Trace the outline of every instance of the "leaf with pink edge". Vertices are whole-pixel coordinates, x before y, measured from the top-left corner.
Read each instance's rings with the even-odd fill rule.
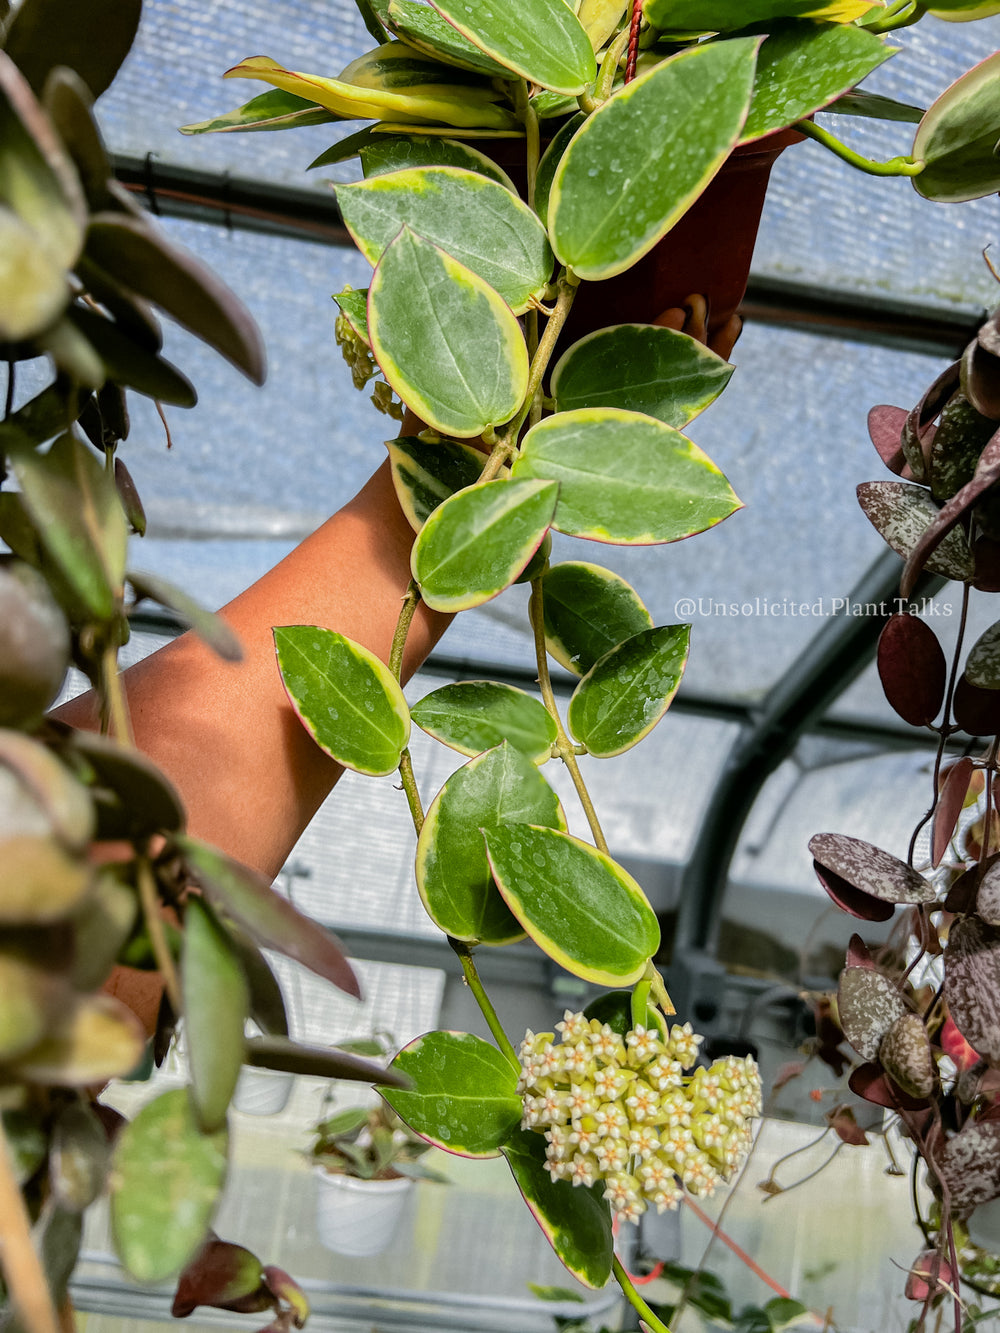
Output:
[[[908,465],[902,450],[901,439],[902,429],[907,417],[907,409],[889,405],[879,405],[870,409],[868,416],[868,428],[871,440],[883,462],[889,470],[899,475],[903,474]]]
[[[857,487],[858,502],[869,520],[890,547],[906,560],[937,522],[941,513],[929,493],[921,486],[899,481],[877,481],[863,483]],[[928,571],[961,581],[972,578],[975,572],[971,551],[963,533],[950,530],[923,561]]]
[[[991,1064],[1000,1064],[1000,930],[987,924],[974,915],[957,919],[952,925],[944,955],[945,978],[944,996],[956,1027],[972,1047]]]
[[[894,905],[883,902],[850,884],[843,878],[814,860],[813,868],[821,885],[836,906],[858,919],[880,922],[890,920],[894,914]]]
[[[888,620],[879,639],[877,654],[878,671],[886,698],[897,713],[913,726],[930,726],[940,710],[945,692],[947,669],[944,653],[933,630],[916,616],[908,613],[898,613]]]

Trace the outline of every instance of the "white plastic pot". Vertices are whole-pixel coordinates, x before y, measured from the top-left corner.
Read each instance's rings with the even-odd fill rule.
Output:
[[[288,1102],[295,1076],[286,1072],[244,1067],[239,1076],[232,1102],[234,1108],[246,1114],[260,1116],[275,1114],[283,1110]]]
[[[353,1257],[370,1257],[378,1254],[388,1247],[398,1226],[408,1195],[415,1182],[407,1177],[382,1181],[362,1180],[344,1175],[330,1173],[318,1166],[314,1171],[317,1193],[317,1235],[326,1247],[341,1254]]]

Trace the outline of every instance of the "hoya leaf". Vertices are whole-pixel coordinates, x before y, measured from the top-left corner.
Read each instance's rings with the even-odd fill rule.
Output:
[[[944,697],[946,681],[946,663],[943,650],[933,630],[916,616],[908,613],[898,613],[888,620],[880,636],[877,653],[878,671],[886,698],[897,713],[913,726],[930,726],[940,710]]]
[[[545,572],[542,584],[544,630],[547,650],[563,667],[577,675],[584,675],[603,657],[621,642],[653,626],[651,616],[634,589],[620,576],[599,566],[583,562],[561,562]]]
[[[267,1069],[310,1077],[336,1079],[394,1086],[407,1086],[407,1078],[392,1071],[387,1071],[381,1063],[366,1059],[355,1052],[331,1046],[313,1046],[293,1041],[284,1035],[272,1035],[248,1038],[245,1051],[245,1063],[255,1068]]]
[[[476,72],[491,78],[511,79],[513,72],[494,60],[460,33],[456,27],[437,11],[415,0],[389,0],[388,17],[395,32],[413,47],[458,68]]]
[[[419,97],[425,94],[432,96],[439,87],[451,94],[466,89],[471,103],[500,101],[503,95],[491,78],[484,79],[481,71],[469,71],[438,59],[435,53],[426,53],[408,41],[388,40],[351,61],[340,74],[339,80],[362,92],[405,92]],[[428,10],[430,25],[440,30],[448,27],[433,10]]]
[[[165,404],[189,408],[197,403],[197,395],[191,382],[174,366],[136,341],[131,332],[115,322],[85,307],[75,304],[69,308],[67,315],[77,332],[87,339],[101,360],[109,379],[121,386],[131,388]]]
[[[407,743],[410,729],[408,708],[400,686],[386,666],[374,654],[348,638],[325,628],[307,625],[278,627],[273,633],[283,683],[298,716],[317,744],[339,763],[362,774],[377,776],[394,772]]]
[[[12,211],[0,204],[0,340],[13,343],[31,337],[52,325],[67,303],[69,290],[65,269],[53,258],[35,232]]]
[[[49,1087],[88,1088],[127,1075],[140,1060],[145,1044],[145,1032],[137,1017],[121,1002],[106,994],[76,996],[68,1000],[40,1042],[7,1063],[7,1068],[15,1081]]]
[[[890,405],[879,405],[870,409],[867,420],[870,437],[881,459],[892,472],[900,476],[907,465],[900,441],[908,415],[908,410]]]
[[[416,861],[417,888],[429,915],[440,928],[453,937],[470,942],[505,944],[523,936],[524,928],[512,914],[494,884],[482,835],[504,825],[542,825],[564,830],[566,826],[559,800],[530,759],[504,742],[464,766],[449,778],[430,806],[418,841]]]
[[[8,769],[26,797],[45,814],[37,833],[52,831],[67,850],[83,853],[94,834],[95,814],[91,796],[56,754],[41,743],[16,730],[0,729],[0,773]],[[7,797],[4,835],[30,831],[18,823],[12,813],[20,802]]]
[[[526,395],[528,376],[527,348],[516,318],[501,297],[475,273],[405,226],[381,257],[369,289],[368,324],[373,351],[388,382],[415,414],[440,433],[468,439],[511,417]]]
[[[936,891],[933,885],[905,862],[885,851],[859,839],[840,834],[822,833],[814,836],[809,843],[809,850],[818,862],[866,893],[887,903],[910,904],[930,903],[936,899]]]
[[[183,831],[185,820],[184,809],[176,789],[156,766],[136,749],[121,744],[109,737],[78,730],[72,738],[72,750],[82,756],[97,778],[99,785],[114,796],[122,807],[124,823],[120,836],[131,837],[137,834]]]
[[[63,1107],[56,1117],[49,1167],[49,1176],[54,1197],[63,1208],[79,1214],[89,1207],[103,1192],[110,1155],[108,1136],[96,1113],[83,1100]]]
[[[484,465],[484,455],[473,447],[449,440],[401,436],[387,443],[393,482],[401,508],[414,531],[419,531],[432,513],[448,497],[476,483]]]
[[[759,38],[742,38],[684,49],[627,85],[604,103],[578,131],[559,163],[549,196],[548,223],[557,258],[584,279],[601,280],[622,272],[648,252],[697,199],[735,146],[749,106]]]
[[[534,209],[547,228],[549,201],[552,183],[563,154],[576,133],[587,120],[586,113],[577,112],[562,124],[546,147],[539,162],[535,183]],[[537,98],[532,102],[537,110]]]
[[[444,501],[425,522],[412,548],[411,569],[426,604],[435,610],[453,612],[484,604],[510,585],[525,568],[548,530],[556,505],[558,486],[545,480],[496,480],[467,488]]]
[[[857,489],[859,503],[866,516],[890,547],[905,559],[917,545],[925,533],[937,519],[940,511],[927,491],[918,485],[899,481],[862,482]],[[960,531],[952,529],[923,564],[928,571],[961,581],[973,578],[975,570],[968,542]]]
[[[516,24],[510,21],[510,15],[500,7],[480,0],[475,4],[462,0],[435,0],[433,7],[466,39],[497,63],[543,88],[575,96],[585,92],[596,77],[596,63],[589,39],[566,0],[522,0],[518,7]]]
[[[427,695],[411,709],[411,718],[424,731],[463,754],[475,756],[505,741],[538,765],[548,758],[557,737],[556,722],[538,698],[513,686],[490,681],[464,681],[443,687]]]
[[[973,685],[963,672],[957,683],[952,703],[954,721],[959,728],[974,736],[991,736],[1000,734],[1000,691],[993,689],[984,689]]]
[[[161,1282],[179,1271],[200,1246],[209,1227],[226,1174],[228,1139],[224,1128],[207,1135],[200,1130],[186,1088],[168,1091],[146,1105],[122,1131],[118,1140],[111,1179],[111,1222],[115,1246],[122,1264],[137,1281]]]
[[[915,124],[919,123],[925,113],[924,108],[859,89],[855,89],[838,98],[830,109],[835,110],[837,114]]]
[[[690,625],[673,625],[644,630],[615,647],[595,664],[573,692],[567,715],[570,730],[576,739],[586,745],[588,752],[598,757],[611,757],[622,753],[642,740],[665,714],[679,686],[687,659],[690,635]]]
[[[176,612],[215,653],[225,660],[236,662],[242,660],[242,649],[238,638],[227,622],[218,615],[208,611],[186,593],[158,575],[129,570],[127,577],[137,600],[148,598]]]
[[[850,883],[838,874],[814,860],[813,868],[821,885],[831,899],[840,909],[857,918],[872,921],[890,921],[894,914],[894,905],[881,900]]]
[[[680,430],[719,396],[731,377],[734,368],[696,339],[680,332],[649,325],[629,324],[601,329],[578,341],[563,354],[552,373],[552,392],[558,412],[597,407],[622,408],[646,414]]]
[[[801,19],[774,24],[759,52],[751,104],[740,138],[740,142],[749,142],[802,120],[825,107],[854,86],[895,53],[896,48],[888,46],[878,36],[852,24],[822,22]]]
[[[963,756],[950,767],[941,786],[932,826],[932,866],[937,867],[944,857],[957,827],[959,818],[964,807],[974,769],[972,760],[967,756]]]
[[[946,1140],[935,1160],[937,1169],[948,1188],[951,1206],[957,1211],[962,1212],[1000,1197],[1000,1123],[994,1120],[979,1122],[969,1120],[959,1133]]]
[[[184,916],[184,941],[181,973],[185,1028],[192,1081],[191,1095],[202,1129],[210,1133],[225,1125],[228,1108],[242,1066],[244,1029],[249,1009],[249,991],[240,960],[210,910],[193,896],[186,905]]]
[[[415,1132],[437,1146],[457,1155],[474,1158],[497,1157],[501,1145],[518,1125],[522,1114],[521,1099],[517,1091],[518,1072],[495,1046],[471,1033],[436,1031],[417,1038],[396,1054],[391,1068],[409,1077],[411,1088],[382,1093],[387,1102]]]
[[[516,314],[523,314],[532,300],[542,296],[551,275],[553,260],[546,233],[534,212],[508,189],[480,173],[449,166],[426,166],[376,175],[358,183],[336,186],[337,199],[346,226],[365,257],[375,266],[404,223],[490,285]]]
[[[408,135],[373,135],[358,149],[364,176],[369,178],[392,172],[422,167],[450,167],[478,173],[499,184],[516,194],[516,190],[507,173],[486,155],[467,143],[452,139],[415,133]],[[421,11],[428,14],[435,13],[426,6],[418,5]]]
[[[879,1058],[886,1071],[896,1084],[912,1097],[920,1099],[930,1096],[936,1084],[935,1067],[926,1025],[917,1014],[907,1013],[896,1019],[883,1039],[879,1051]]]
[[[185,836],[174,839],[186,857],[198,883],[215,909],[233,920],[262,947],[273,949],[298,962],[353,996],[360,997],[358,983],[335,937],[325,928],[299,911],[286,899],[272,889],[264,877],[198,840]]]
[[[580,1282],[593,1290],[605,1286],[610,1277],[614,1254],[610,1209],[603,1197],[603,1182],[597,1182],[592,1186],[573,1187],[567,1180],[552,1180],[546,1166],[544,1137],[532,1131],[516,1130],[501,1148],[525,1202],[559,1259]]]
[[[945,975],[944,996],[954,1023],[967,1042],[992,1065],[1000,1064],[1000,928],[988,925],[975,915],[961,916],[952,924],[944,954]]]
[[[1000,479],[1000,430],[998,430],[983,450],[972,479],[960,488],[944,505],[925,529],[908,555],[900,581],[900,594],[909,597],[921,568],[931,569],[931,558],[937,558],[946,542],[955,534],[960,533],[961,520]]]
[[[187,135],[211,133],[275,131],[294,127],[329,123],[341,119],[336,114],[308,99],[280,89],[275,89],[254,98],[231,112],[200,122],[180,127],[180,132]]]
[[[343,315],[347,320],[352,329],[362,341],[371,346],[367,327],[367,309],[368,289],[356,290],[352,288],[348,288],[343,291],[334,295],[334,299]]]
[[[965,665],[964,673],[972,685],[985,689],[1000,689],[1000,622],[997,622],[981,634],[970,650]]]
[[[639,545],[672,542],[712,527],[742,506],[723,475],[699,448],[673,428],[649,416],[616,408],[590,408],[557,414],[535,425],[528,433],[511,471],[515,478],[559,481],[560,487],[553,525],[560,532],[614,544]]]
[[[646,17],[652,25],[664,31],[728,31],[759,23],[770,23],[774,19],[807,17],[849,23],[870,11],[873,5],[865,0],[645,0],[643,8]]]
[[[116,613],[124,577],[128,526],[112,479],[85,445],[68,433],[60,437],[45,454],[25,451],[14,456],[13,467],[21,486],[22,498],[46,549],[64,579],[91,616],[107,623]]]
[[[170,1313],[177,1318],[186,1318],[201,1304],[247,1312],[268,1309],[273,1306],[273,1295],[265,1286],[263,1266],[257,1256],[245,1248],[210,1236],[181,1273]]]
[[[130,49],[136,33],[141,11],[141,0],[90,0],[82,6],[74,0],[25,0],[15,11],[5,36],[6,51],[36,91],[40,92],[50,71],[59,66],[68,66],[80,75],[96,99],[109,86]]]
[[[941,202],[955,202],[977,198],[1000,190],[1000,161],[995,150],[1000,134],[1000,51],[982,61],[955,81],[929,108],[917,129],[911,154],[915,159],[925,161],[924,169],[911,179],[917,192],[926,198]]]
[[[661,940],[656,916],[637,882],[608,856],[584,842],[556,829],[516,825],[499,827],[485,835],[490,864],[495,880],[509,907],[533,940],[555,961],[577,977],[605,986],[630,985],[640,978]]]
[[[865,967],[847,967],[841,975],[838,993],[838,1007],[841,1026],[849,1042],[865,1060],[875,1060],[884,1037],[895,1022],[910,1012],[898,989],[890,980],[874,969]]]

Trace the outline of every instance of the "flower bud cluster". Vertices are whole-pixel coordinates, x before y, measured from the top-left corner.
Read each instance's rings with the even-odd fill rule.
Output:
[[[527,1033],[520,1049],[522,1072],[518,1087],[523,1103],[522,1128],[545,1133],[547,1168],[552,1178],[588,1186],[605,1181],[604,1197],[621,1218],[635,1222],[651,1202],[659,1212],[678,1207],[684,1188],[696,1195],[709,1195],[742,1164],[752,1140],[749,1120],[761,1114],[761,1083],[754,1061],[729,1056],[695,1069],[701,1040],[688,1023],[673,1026],[666,1037],[658,1028],[634,1027],[623,1039],[606,1024],[567,1010],[555,1033]]]
[[[354,387],[359,390],[364,388],[370,379],[377,373],[378,369],[367,343],[357,333],[345,315],[339,314],[335,322],[335,339],[342,352],[343,358],[351,370]]]

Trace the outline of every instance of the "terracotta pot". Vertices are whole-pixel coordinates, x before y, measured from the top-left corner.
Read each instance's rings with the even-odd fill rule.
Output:
[[[728,323],[744,296],[771,168],[784,148],[804,138],[798,130],[788,129],[735,149],[697,201],[656,246],[628,271],[606,281],[581,284],[559,350],[586,334],[610,324],[627,322],[652,323],[667,309],[682,306],[690,294],[703,294],[709,303],[709,338]],[[527,189],[523,169],[523,145],[521,140],[477,140],[473,145],[493,158],[508,173],[522,192]]]

